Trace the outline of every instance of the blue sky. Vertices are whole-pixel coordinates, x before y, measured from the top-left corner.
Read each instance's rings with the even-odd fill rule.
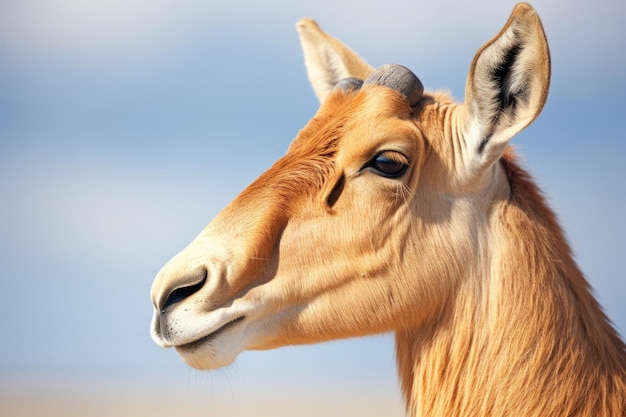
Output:
[[[396,390],[392,338],[387,336],[320,345],[241,354],[238,364],[212,378],[187,369],[173,351],[160,350],[149,340],[148,330],[151,308],[148,289],[157,270],[196,235],[220,209],[285,151],[291,139],[315,112],[318,104],[307,81],[294,23],[302,16],[314,17],[329,32],[348,43],[373,65],[395,62],[411,67],[429,89],[448,89],[461,100],[469,64],[476,50],[501,29],[514,2],[400,1],[233,2],[144,0],[5,0],[0,2],[0,255],[3,301],[0,305],[0,380],[65,379],[109,383],[126,379],[147,385],[165,379],[186,385],[229,386],[232,392],[269,381],[277,387],[315,384],[368,389],[376,385]],[[552,89],[546,108],[538,120],[514,141],[561,219],[580,264],[614,323],[626,334],[626,283],[625,158],[626,34],[621,21],[626,7],[620,0],[585,1],[541,0],[533,2],[543,19],[551,47],[553,63]]]

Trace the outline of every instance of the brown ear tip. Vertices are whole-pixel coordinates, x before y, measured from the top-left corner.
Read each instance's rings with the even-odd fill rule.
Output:
[[[525,13],[536,13],[535,8],[530,4],[526,2],[520,2],[519,4],[518,2],[514,8],[514,12]]]
[[[517,18],[526,21],[526,20],[539,19],[539,15],[533,6],[528,3],[523,2],[517,4],[514,8],[511,14],[511,18]]]
[[[314,28],[319,29],[319,24],[313,19],[308,17],[304,17],[299,20],[296,24],[297,29],[305,30],[310,28]]]

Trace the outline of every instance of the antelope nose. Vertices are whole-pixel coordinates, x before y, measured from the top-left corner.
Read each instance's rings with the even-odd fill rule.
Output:
[[[172,280],[171,284],[165,286],[155,306],[162,314],[170,307],[184,300],[200,290],[204,285],[207,279],[207,272],[205,268],[193,274],[187,275],[179,279]]]

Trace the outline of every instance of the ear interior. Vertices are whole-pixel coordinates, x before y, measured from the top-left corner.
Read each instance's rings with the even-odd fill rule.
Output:
[[[539,115],[546,101],[550,77],[550,57],[546,37],[541,23],[535,11],[528,4],[520,4],[514,10],[509,20],[499,34],[481,48],[476,55],[471,67],[466,88],[466,102],[469,112],[468,127],[475,137],[472,141],[476,146],[479,153],[489,150],[500,154],[510,139],[529,124]]]

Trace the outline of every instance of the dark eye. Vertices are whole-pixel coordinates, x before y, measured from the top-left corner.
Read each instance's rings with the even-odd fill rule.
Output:
[[[384,151],[379,154],[372,160],[371,167],[381,175],[390,178],[396,178],[401,176],[406,170],[408,166],[408,162],[405,156],[397,152],[389,151]]]

